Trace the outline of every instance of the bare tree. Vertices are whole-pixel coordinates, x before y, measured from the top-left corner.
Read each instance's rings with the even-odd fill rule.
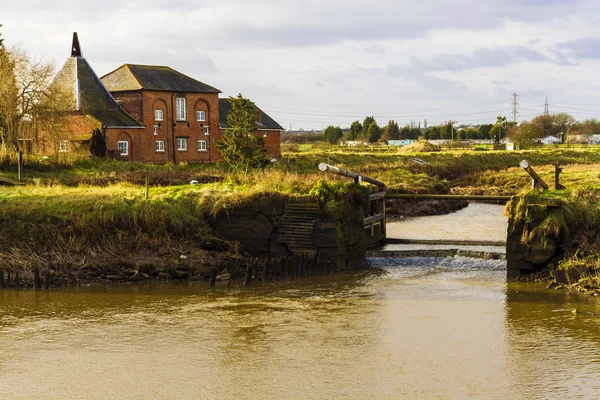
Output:
[[[31,58],[22,50],[16,47],[8,51],[0,49],[0,141],[3,155],[18,149],[18,138],[22,136],[33,137],[36,131],[36,126],[47,124],[56,125],[61,117],[61,113],[57,113],[65,103],[63,94],[57,88],[50,86],[55,73],[54,64]]]

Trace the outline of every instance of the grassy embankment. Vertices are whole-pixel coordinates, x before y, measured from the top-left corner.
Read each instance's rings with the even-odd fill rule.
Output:
[[[557,276],[561,275],[571,288],[594,294],[600,292],[600,187],[596,186],[582,186],[569,190],[538,192],[532,191],[522,195],[518,204],[508,204],[506,212],[511,216],[515,222],[525,222],[528,227],[523,233],[521,240],[524,244],[532,243],[536,240],[544,244],[550,241],[561,244],[561,260],[550,264],[546,274],[558,270]],[[546,206],[549,200],[553,203],[551,207]]]
[[[0,187],[0,257],[6,270],[21,270],[50,265],[54,270],[85,268],[132,268],[132,265],[159,258],[165,259],[165,269],[184,263],[208,264],[221,262],[220,257],[232,256],[236,248],[214,237],[206,218],[261,196],[274,195],[292,196],[305,195],[321,179],[348,183],[347,178],[317,172],[317,163],[325,162],[365,174],[386,183],[390,191],[412,193],[445,193],[514,194],[529,186],[530,178],[516,164],[525,157],[549,183],[553,173],[552,163],[559,161],[563,166],[562,184],[572,188],[598,181],[600,152],[575,150],[514,152],[490,152],[460,151],[433,153],[399,154],[395,149],[375,150],[361,150],[323,146],[284,152],[281,162],[264,171],[233,178],[222,165],[172,166],[148,166],[136,163],[84,160],[54,161],[33,157],[26,158],[24,187]],[[0,164],[0,176],[16,179],[16,166],[12,163]],[[150,184],[150,197],[145,199],[144,180],[148,177]],[[427,163],[421,166],[412,161],[415,156]],[[201,185],[188,185],[191,180],[198,180]],[[185,255],[187,261],[179,261],[178,255]]]

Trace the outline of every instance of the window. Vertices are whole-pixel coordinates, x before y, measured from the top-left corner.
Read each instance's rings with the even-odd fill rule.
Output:
[[[207,151],[206,142],[205,140],[199,140],[198,143],[198,151]]]
[[[154,135],[158,135],[158,127],[159,129],[158,125],[154,125]]]
[[[183,97],[177,97],[176,100],[176,112],[177,120],[180,121],[185,121],[186,119],[186,99]]]
[[[163,121],[163,110],[155,110],[155,120],[158,121]]]
[[[199,121],[204,122],[206,119],[205,111],[197,111],[197,121]]]
[[[156,141],[156,152],[164,152],[164,141]]]
[[[267,137],[268,135],[267,130],[264,130],[263,133],[263,137]]]
[[[177,138],[177,150],[180,151],[187,151],[188,145],[188,139],[186,138]]]
[[[128,145],[129,145],[128,141],[119,141],[118,144],[118,151],[120,154],[125,156],[128,155]]]
[[[204,129],[203,130],[205,135],[209,135],[210,134],[209,132],[209,128],[210,127],[206,126],[202,128]]]
[[[68,152],[69,150],[69,141],[67,140],[62,140],[58,141],[58,151],[61,152]]]

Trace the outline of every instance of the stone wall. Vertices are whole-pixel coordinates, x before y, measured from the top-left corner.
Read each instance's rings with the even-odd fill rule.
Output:
[[[331,265],[333,270],[340,271],[355,269],[363,266],[365,259],[365,238],[363,228],[363,211],[360,205],[354,202],[351,195],[343,195],[338,199],[320,203],[310,198],[291,198],[281,195],[271,195],[256,199],[251,203],[220,214],[210,222],[215,231],[227,240],[239,242],[241,250],[253,256],[263,258],[286,258],[302,255],[321,264]]]

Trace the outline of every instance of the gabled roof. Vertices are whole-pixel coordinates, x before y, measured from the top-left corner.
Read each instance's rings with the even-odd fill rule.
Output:
[[[219,124],[220,128],[226,129],[230,127],[227,121],[227,117],[232,109],[229,99],[221,98],[219,100]],[[280,125],[267,114],[255,106],[255,111],[258,110],[261,112],[261,122],[257,122],[258,129],[264,129],[283,130],[284,128]]]
[[[54,79],[53,84],[65,93],[67,103],[64,108],[69,111],[78,111],[91,115],[100,121],[103,126],[110,127],[144,127],[142,124],[123,110],[104,86],[87,61],[81,55],[76,34],[74,34],[72,55],[65,63]]]
[[[139,90],[143,89],[148,90],[182,92],[220,93],[220,90],[181,73],[166,66],[154,66],[130,64],[124,64],[124,65],[102,77],[102,81],[109,91],[114,92]]]

